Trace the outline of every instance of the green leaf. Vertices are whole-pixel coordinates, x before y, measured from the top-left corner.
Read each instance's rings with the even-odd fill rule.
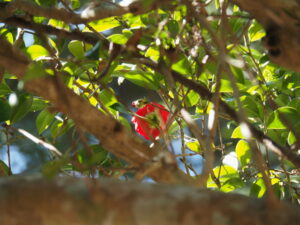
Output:
[[[68,47],[69,50],[73,55],[74,56],[79,59],[83,59],[84,57],[84,51],[83,44],[82,42],[77,40],[72,40],[74,41],[69,42]]]
[[[233,92],[231,82],[229,80],[225,79],[221,79],[220,81],[221,83],[220,92],[223,93],[231,93]]]
[[[243,108],[246,110],[247,116],[252,117],[256,117],[260,118],[261,117],[260,114],[259,103],[260,103],[259,101],[254,99],[254,97],[250,96],[243,96],[240,98]]]
[[[49,107],[48,101],[42,99],[38,97],[33,97],[33,102],[31,107],[31,111],[39,111],[45,109],[48,105]]]
[[[107,18],[95,21],[89,23],[89,25],[93,27],[96,31],[101,32],[117,27],[121,25],[119,21],[114,17],[111,17]]]
[[[10,118],[10,122],[13,123],[17,122],[18,121],[24,117],[30,110],[33,100],[33,99],[32,95],[26,94],[17,95],[14,93],[10,95],[16,95],[13,97],[17,100],[16,104],[11,105],[11,103],[9,102],[11,106],[12,110]]]
[[[265,34],[264,30],[260,24],[255,21],[254,21],[250,27],[249,29],[249,33],[250,41],[253,42],[259,40],[263,37],[265,36]]]
[[[43,46],[39,45],[31,45],[31,46],[27,48],[26,52],[28,53],[32,60],[36,60],[37,59],[40,57],[48,56],[49,54],[47,50]]]
[[[7,29],[0,29],[0,33],[1,37],[4,37],[9,43],[13,44],[14,42],[14,38],[12,33]]]
[[[189,149],[194,152],[202,152],[203,150],[202,151],[200,145],[198,141],[194,141],[192,142],[187,142],[186,145],[188,148]]]
[[[177,21],[175,20],[171,20],[167,23],[167,27],[170,33],[172,38],[175,38],[179,31],[179,26]]]
[[[118,102],[118,101],[115,96],[114,93],[113,89],[105,89],[100,92],[99,97],[102,103],[107,107],[111,106],[112,105],[113,105]]]
[[[92,48],[87,51],[86,50],[85,56],[87,59],[94,60],[99,60],[99,53],[101,46],[101,42],[97,42]]]
[[[9,176],[11,173],[9,167],[5,164],[6,163],[1,160],[0,161],[0,177],[7,176]]]
[[[288,139],[287,140],[289,145],[293,145],[296,141],[296,138],[292,132],[289,132],[288,137]]]
[[[79,162],[88,166],[97,165],[99,165],[104,164],[108,156],[108,152],[98,144],[94,144],[96,145],[91,145],[90,144],[89,149],[83,149],[79,150],[77,155],[78,159]]]
[[[11,108],[7,101],[5,100],[0,99],[0,122],[5,122],[3,121],[9,120],[11,112]]]
[[[61,136],[65,133],[72,127],[74,126],[74,122],[72,120],[68,119],[67,121],[59,120],[55,120],[55,122],[53,122],[50,129],[51,136],[54,140],[55,139],[59,136]]]
[[[199,101],[200,97],[199,94],[194,91],[189,91],[189,92],[185,99],[186,107],[192,107],[196,105]]]
[[[231,138],[237,138],[241,139],[245,138],[243,134],[242,135],[241,126],[237,126],[232,133]]]
[[[249,145],[246,141],[242,140],[240,140],[237,144],[235,149],[237,157],[243,169],[249,163],[251,159],[251,149]]]
[[[11,93],[12,91],[7,84],[3,81],[4,82],[0,83],[0,96],[6,95]]]
[[[293,126],[295,123],[295,121],[298,121],[300,117],[300,115],[298,111],[291,107],[286,106],[279,108],[273,112],[271,114],[267,122],[267,128],[270,129],[286,129],[287,127],[286,122],[287,122],[289,126]]]
[[[116,71],[111,75],[118,77],[123,77],[128,80],[137,85],[148,89],[157,90],[160,88],[159,80],[160,78],[158,74],[154,74],[149,72],[141,71],[130,71],[126,72]]]
[[[244,184],[241,179],[237,170],[230,166],[226,165],[221,165],[223,166],[219,166],[213,169],[213,174],[214,172],[215,177],[219,179],[221,186],[220,190],[224,192],[227,192],[232,191],[243,186]],[[207,187],[216,188],[218,187],[212,179],[211,176],[210,176],[207,183]]]
[[[129,114],[128,110],[126,109],[124,105],[118,102],[115,103],[109,106],[111,108],[117,111],[125,114]]]
[[[153,47],[152,46],[148,48],[145,54],[145,57],[149,57],[150,59],[154,61],[158,61],[159,57],[160,57],[160,53],[158,48],[157,46]],[[173,66],[172,69],[174,69]],[[182,68],[181,66],[180,68]]]
[[[126,44],[127,40],[128,42],[129,37],[127,35],[123,34],[113,34],[109,36],[108,35],[107,39],[116,44],[122,45]]]
[[[39,134],[40,134],[47,129],[53,120],[54,119],[54,115],[50,113],[46,110],[42,110],[44,111],[41,111],[37,117],[36,122],[36,126]]]
[[[68,25],[64,22],[60,20],[52,19],[50,19],[48,23],[48,25],[53,26],[51,27],[62,28],[68,30]]]
[[[251,186],[250,192],[250,196],[260,198],[264,196],[262,195],[264,195],[266,191],[266,187],[262,178],[260,178],[254,182]]]
[[[192,74],[192,69],[188,60],[185,56],[184,58],[183,58],[171,66],[171,68],[181,74],[186,75]],[[149,55],[150,53],[147,53],[146,56],[147,56],[147,54]],[[160,54],[156,54],[154,55],[158,55]]]

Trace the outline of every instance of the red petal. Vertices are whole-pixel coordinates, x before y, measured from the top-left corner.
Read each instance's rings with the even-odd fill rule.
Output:
[[[160,130],[157,128],[150,127],[150,124],[144,119],[137,116],[132,116],[132,121],[135,125],[135,129],[137,133],[138,133],[147,139],[154,139],[159,136],[160,136]],[[163,124],[161,124],[161,130],[165,129],[165,126],[164,126],[167,121],[169,116],[169,112],[166,110],[164,106],[154,102],[150,102],[143,107],[137,110],[136,114],[142,117],[146,117],[149,114],[155,112],[159,112],[160,115],[159,115],[163,122]]]

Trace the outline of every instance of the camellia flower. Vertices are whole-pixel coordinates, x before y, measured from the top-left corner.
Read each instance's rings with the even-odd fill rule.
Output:
[[[146,101],[144,100],[137,100],[132,103],[132,106],[137,107],[138,109],[134,116],[133,116],[131,121],[132,121],[135,126],[135,129],[137,133],[138,133],[148,140],[155,140],[155,138],[160,136],[162,131],[163,132],[164,132],[166,128],[166,124],[169,116],[169,113],[163,105],[153,102],[146,103]]]

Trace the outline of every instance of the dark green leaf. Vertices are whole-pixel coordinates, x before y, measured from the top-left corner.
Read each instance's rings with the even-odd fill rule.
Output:
[[[0,122],[5,122],[3,121],[9,120],[11,112],[11,108],[7,101],[5,100],[0,99]]]
[[[12,91],[7,84],[3,81],[4,82],[0,83],[0,96],[7,95],[11,93]]]
[[[13,92],[13,95],[15,95],[17,102],[13,105],[11,106],[12,110],[10,118],[10,122],[13,123],[14,123],[23,118],[30,110],[33,100],[33,99],[32,95],[26,94],[16,95]]]
[[[36,122],[36,126],[39,134],[40,134],[47,129],[53,120],[54,119],[54,115],[50,113],[46,110],[42,110],[44,111],[41,111],[37,117]]]

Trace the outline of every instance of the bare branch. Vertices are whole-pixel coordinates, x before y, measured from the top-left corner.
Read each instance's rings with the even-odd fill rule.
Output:
[[[108,1],[102,1],[92,2],[88,3],[85,7],[81,12],[77,14],[63,8],[45,7],[40,6],[29,1],[23,0],[17,0],[6,4],[3,6],[0,5],[0,19],[4,19],[13,15],[16,10],[21,10],[31,15],[45,17],[50,19],[54,19],[63,21],[66,23],[76,24],[80,24],[95,20],[101,19],[114,16],[120,16],[126,13],[130,13],[139,14],[144,13],[153,9],[157,8],[170,0],[159,1],[155,1],[145,8],[145,4],[140,0],[136,1],[127,6],[122,7],[118,5]]]
[[[59,38],[64,38],[72,40],[77,40],[82,41],[88,43],[94,44],[98,41],[101,40],[94,33],[90,32],[72,31],[68,31],[61,29],[56,28],[49,25],[34,23],[35,22],[30,22],[20,17],[14,16],[12,17],[6,18],[3,22],[9,25],[16,26],[16,27],[29,29],[37,32],[40,33],[48,34],[57,36]]]

